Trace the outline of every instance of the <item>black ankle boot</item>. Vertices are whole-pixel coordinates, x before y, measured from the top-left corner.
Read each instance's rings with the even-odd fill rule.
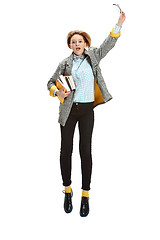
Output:
[[[64,204],[64,210],[66,213],[70,213],[72,210],[73,209],[72,202],[73,191],[71,189],[71,193],[65,193],[65,192],[64,190],[65,195]]]
[[[82,217],[86,217],[89,213],[89,198],[87,197],[82,197],[81,201],[80,216]]]

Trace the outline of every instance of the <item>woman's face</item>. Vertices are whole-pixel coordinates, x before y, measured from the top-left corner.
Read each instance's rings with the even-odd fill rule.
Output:
[[[83,36],[79,35],[80,34],[76,34],[72,36],[71,39],[70,43],[70,47],[74,52],[75,54],[79,56],[82,55],[86,46],[86,42],[84,40]]]

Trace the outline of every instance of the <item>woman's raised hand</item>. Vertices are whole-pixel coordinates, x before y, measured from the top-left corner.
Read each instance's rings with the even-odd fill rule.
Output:
[[[120,27],[122,27],[123,24],[126,18],[125,13],[122,11],[119,17],[117,25]]]

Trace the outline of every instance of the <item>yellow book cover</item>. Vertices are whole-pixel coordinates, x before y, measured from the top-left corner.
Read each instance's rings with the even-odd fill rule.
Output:
[[[61,89],[64,88],[64,90],[62,91],[66,92],[66,90],[62,84],[61,84],[59,80],[58,80],[55,82],[57,89]],[[63,105],[64,102],[64,98],[63,98],[59,96],[58,97],[58,98]]]
[[[55,83],[57,88],[57,89],[61,89],[64,88],[64,90],[62,91],[67,92],[69,92],[67,90],[58,79]],[[64,102],[64,98],[63,98],[59,96],[58,97],[58,98],[63,105]]]

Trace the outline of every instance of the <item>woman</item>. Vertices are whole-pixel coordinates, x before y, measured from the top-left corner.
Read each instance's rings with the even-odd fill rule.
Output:
[[[108,102],[112,97],[108,91],[102,75],[99,65],[100,60],[112,49],[120,36],[121,32],[120,32],[122,25],[125,20],[125,13],[122,11],[117,24],[99,48],[90,48],[91,42],[91,38],[86,32],[80,31],[73,31],[68,34],[67,39],[68,47],[73,50],[72,54],[61,62],[53,75],[47,85],[51,96],[58,96],[65,99],[64,103],[60,104],[59,119],[61,134],[61,143],[60,162],[63,184],[65,188],[64,211],[69,214],[72,210],[72,197],[73,193],[71,187],[71,160],[73,145],[73,138],[75,127],[78,121],[79,134],[80,136],[79,147],[81,160],[82,180],[82,194],[80,210],[80,216],[87,216],[89,212],[89,193],[91,180],[92,166],[92,162],[91,145],[94,122],[94,112],[93,110],[97,105]],[[76,91],[64,92],[64,89],[57,89],[55,82],[60,75],[68,76],[72,75],[76,86]],[[87,46],[89,50],[85,50]]]

